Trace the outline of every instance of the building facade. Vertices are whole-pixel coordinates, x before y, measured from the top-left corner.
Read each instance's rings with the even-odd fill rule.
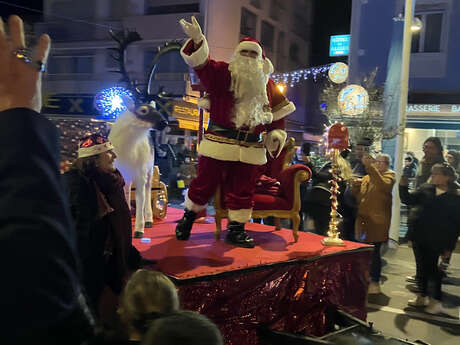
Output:
[[[460,36],[460,23],[456,20],[460,15],[460,2],[453,0],[415,0],[415,15],[422,23],[421,30],[413,33],[410,63],[409,93],[407,111],[407,123],[405,133],[405,150],[414,152],[418,158],[423,157],[422,144],[428,136],[438,136],[446,149],[460,149],[460,71],[457,66],[460,59],[460,47],[458,43]],[[404,11],[404,0],[371,1],[367,0],[353,0],[351,31],[351,41],[349,61],[351,83],[358,83],[373,70],[378,67],[377,83],[383,86],[387,75],[388,59],[391,46],[394,42],[392,35],[394,23]]]
[[[136,80],[142,88],[147,83],[149,69],[158,49],[164,42],[186,38],[178,22],[182,18],[196,16],[209,43],[211,58],[228,61],[240,39],[245,36],[252,36],[261,41],[277,72],[292,70],[307,66],[310,46],[310,25],[312,14],[312,2],[305,0],[231,0],[91,0],[71,1],[53,0],[44,0],[44,22],[36,25],[36,33],[48,32],[52,38],[53,43],[44,83],[45,109],[56,115],[64,117],[70,115],[91,117],[95,115],[91,103],[91,97],[101,89],[116,85],[121,75],[110,72],[117,69],[117,63],[111,56],[112,52],[107,48],[117,48],[116,42],[108,35],[108,30],[136,30],[143,39],[130,45],[125,54],[126,68],[132,80]],[[189,77],[177,54],[161,65],[162,69],[157,76],[176,94],[188,94],[193,97],[185,99],[192,102],[197,94],[191,91],[189,83],[185,82]],[[295,134],[305,121],[305,96],[302,88],[296,88],[287,95],[297,104],[297,111],[289,117],[288,127]],[[194,126],[184,125],[184,136],[193,135]]]

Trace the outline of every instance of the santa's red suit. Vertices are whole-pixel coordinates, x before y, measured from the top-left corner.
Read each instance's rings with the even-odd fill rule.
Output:
[[[186,211],[198,212],[204,208],[211,197],[215,194],[217,188],[220,184],[224,193],[224,203],[228,211],[229,220],[241,223],[247,222],[251,217],[255,185],[258,174],[258,167],[266,163],[266,149],[264,145],[268,138],[279,140],[282,146],[286,138],[284,117],[295,110],[294,104],[286,99],[278,90],[274,82],[269,78],[266,89],[269,106],[266,110],[273,119],[269,124],[259,124],[251,129],[246,126],[237,128],[234,122],[234,115],[235,97],[231,89],[231,74],[228,63],[215,61],[209,58],[209,50],[205,37],[198,46],[190,39],[186,42],[181,51],[182,56],[187,64],[193,67],[199,77],[201,84],[209,95],[210,105],[210,121],[204,137],[199,146],[198,176],[191,182],[185,202]],[[249,47],[244,43],[240,43],[239,48]],[[264,131],[265,140],[261,140]],[[272,72],[273,68],[267,59],[270,67]]]

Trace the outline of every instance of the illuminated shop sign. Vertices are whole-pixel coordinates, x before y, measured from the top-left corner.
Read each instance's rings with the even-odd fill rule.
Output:
[[[347,56],[349,53],[350,40],[350,36],[349,34],[347,35],[334,35],[330,37],[330,43],[329,56]]]
[[[442,113],[455,114],[460,114],[460,104],[408,104],[406,110],[408,115],[414,115],[423,113],[430,114]]]

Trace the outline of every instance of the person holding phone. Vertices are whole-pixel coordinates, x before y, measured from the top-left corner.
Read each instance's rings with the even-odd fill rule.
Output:
[[[358,241],[373,244],[374,248],[371,261],[370,272],[370,283],[368,291],[369,294],[377,294],[381,292],[380,286],[381,266],[381,244],[389,240],[389,231],[391,220],[392,194],[392,189],[395,182],[395,173],[389,169],[390,165],[390,159],[389,155],[383,154],[378,154],[374,159],[370,154],[365,154],[362,159],[362,162],[365,167],[367,174],[361,179],[355,181],[352,188],[358,204],[358,211],[355,224],[355,236]]]

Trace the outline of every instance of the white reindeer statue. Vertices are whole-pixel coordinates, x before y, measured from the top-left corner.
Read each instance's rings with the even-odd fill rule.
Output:
[[[130,204],[130,198],[131,186],[134,181],[136,188],[135,198],[136,202],[136,213],[134,237],[139,238],[143,237],[144,228],[148,228],[153,226],[153,221],[151,199],[151,185],[154,161],[154,153],[149,141],[150,129],[162,130],[166,127],[167,122],[159,112],[154,109],[150,104],[142,104],[137,107],[126,99],[124,101],[128,108],[125,112],[121,114],[112,126],[109,136],[109,139],[112,143],[117,156],[115,164],[125,179],[125,196],[129,206]]]
[[[132,182],[136,185],[136,214],[134,238],[142,238],[144,231],[144,227],[153,227],[153,220],[151,200],[151,188],[154,160],[154,153],[149,141],[150,129],[163,130],[168,124],[167,120],[152,106],[155,95],[150,94],[150,83],[158,59],[154,60],[146,78],[150,82],[142,93],[137,87],[137,82],[131,80],[125,66],[125,55],[127,47],[132,43],[143,39],[136,31],[122,30],[117,32],[109,30],[110,35],[118,44],[118,48],[108,48],[116,53],[112,57],[119,63],[119,71],[112,71],[122,75],[119,83],[126,83],[136,101],[136,105],[129,97],[122,100],[128,109],[121,114],[112,126],[109,138],[113,145],[117,157],[115,164],[125,179],[125,196],[129,206]],[[177,42],[165,48],[165,52],[172,50],[179,50],[181,45]]]

